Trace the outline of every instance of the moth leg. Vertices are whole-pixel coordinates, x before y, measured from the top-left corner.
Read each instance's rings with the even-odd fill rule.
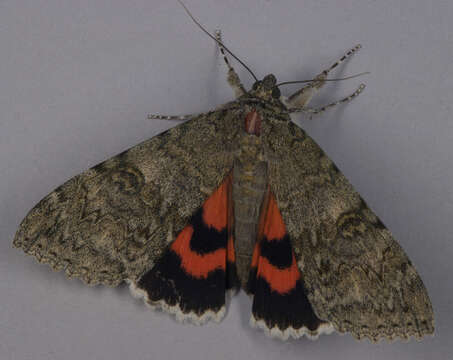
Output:
[[[355,92],[348,96],[342,99],[332,103],[326,105],[319,108],[312,108],[302,107],[290,108],[288,109],[289,113],[293,113],[302,112],[313,114],[318,114],[325,111],[326,110],[339,104],[351,101],[352,99],[356,97],[362,92],[365,87],[365,84],[360,84],[360,85]]]
[[[195,114],[179,115],[166,115],[152,114],[147,114],[147,119],[169,120],[173,120],[180,121],[188,120],[196,116]]]
[[[303,87],[291,95],[289,97],[286,101],[288,108],[300,108],[306,106],[312,98],[325,83],[328,74],[335,68],[356,52],[361,48],[360,43],[347,52],[337,61],[327,69],[323,70],[320,74],[315,77],[314,81]]]
[[[221,30],[216,30],[215,34],[220,51],[223,57],[224,61],[228,68],[228,73],[227,80],[229,84],[232,88],[236,97],[238,98],[246,93],[245,89],[241,82],[239,77],[230,63],[227,57],[222,43],[221,34]]]
[[[208,115],[219,110],[223,108],[228,108],[228,107],[221,106],[207,112],[195,114],[175,115],[169,115],[151,114],[147,114],[147,119],[169,120],[174,121],[172,120],[179,121],[184,121],[189,120],[195,117],[197,117],[201,115]],[[229,108],[233,108],[234,107],[229,107]]]

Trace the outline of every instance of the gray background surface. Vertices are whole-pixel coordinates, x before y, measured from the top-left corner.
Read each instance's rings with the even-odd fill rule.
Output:
[[[452,110],[453,49],[453,2],[420,0],[376,1],[367,0],[217,1],[186,0],[187,5],[208,29],[222,28],[225,43],[261,77],[272,71],[280,81],[312,77],[358,42],[364,48],[333,76],[369,71],[372,75],[328,85],[314,103],[323,104],[351,93],[362,80],[369,86],[359,98],[312,120],[299,116],[293,118],[323,147],[394,234],[416,266],[430,294],[436,314],[437,335],[420,343],[357,342],[350,336],[322,336],[316,343],[305,339],[286,343],[267,338],[262,332],[249,327],[250,301],[244,294],[234,298],[224,322],[200,327],[179,324],[165,314],[153,312],[129,295],[126,285],[115,289],[86,287],[78,280],[71,281],[10,247],[15,230],[30,208],[58,185],[89,167],[175,125],[171,122],[145,120],[147,112],[174,114],[203,112],[233,98],[225,79],[226,71],[214,43],[196,28],[176,1],[1,0],[0,4],[0,359],[6,359],[276,359],[452,359],[452,288],[453,132]],[[247,87],[253,83],[245,70],[235,65]]]

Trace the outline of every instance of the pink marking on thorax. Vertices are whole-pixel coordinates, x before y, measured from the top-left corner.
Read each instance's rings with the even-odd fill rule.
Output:
[[[245,118],[245,130],[248,134],[252,134],[258,136],[260,136],[261,128],[261,124],[262,120],[259,114],[256,110],[253,110],[248,113],[247,114]]]

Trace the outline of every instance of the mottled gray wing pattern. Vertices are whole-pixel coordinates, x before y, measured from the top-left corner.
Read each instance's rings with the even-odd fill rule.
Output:
[[[275,194],[292,242],[310,302],[319,318],[330,321],[338,332],[350,332],[356,338],[368,338],[375,342],[380,338],[392,339],[397,338],[420,337],[434,332],[434,321],[431,303],[421,279],[405,253],[382,223],[370,209],[344,176],[311,138],[294,123],[274,122],[269,131],[266,142],[266,150],[270,160],[269,173],[271,190]]]
[[[230,150],[237,132],[237,118],[234,110],[219,110],[192,119],[144,142],[98,165],[71,179],[44,198],[31,210],[20,226],[14,240],[14,246],[21,248],[28,254],[35,256],[40,262],[49,264],[55,270],[64,270],[69,277],[77,277],[89,284],[105,284],[114,286],[126,279],[135,280],[145,271],[151,268],[169,241],[183,228],[189,217],[215,189],[232,168],[233,158]]]

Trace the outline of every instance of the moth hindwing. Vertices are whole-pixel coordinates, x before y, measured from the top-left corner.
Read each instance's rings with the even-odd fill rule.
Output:
[[[416,337],[418,339],[435,331],[432,307],[424,285],[411,262],[386,228],[320,147],[300,128],[291,122],[290,114],[297,112],[317,114],[337,104],[351,100],[363,90],[363,84],[350,96],[320,108],[309,108],[309,101],[325,83],[330,72],[361,47],[356,47],[289,97],[282,96],[275,77],[271,74],[255,82],[251,90],[246,90],[226,56],[226,50],[218,32],[215,37],[228,69],[228,80],[237,99],[204,114],[182,117],[154,115],[149,117],[164,119],[187,119],[187,121],[108,160],[71,179],[41,200],[22,221],[14,240],[14,245],[56,270],[64,270],[69,277],[78,277],[88,284],[117,285],[124,281],[151,306],[161,308],[176,315],[178,319],[201,323],[208,320],[220,321],[225,313],[225,295],[227,291],[243,289],[253,297],[251,324],[283,339],[307,336],[315,339],[320,333],[348,332],[358,339],[367,338],[372,340]]]

